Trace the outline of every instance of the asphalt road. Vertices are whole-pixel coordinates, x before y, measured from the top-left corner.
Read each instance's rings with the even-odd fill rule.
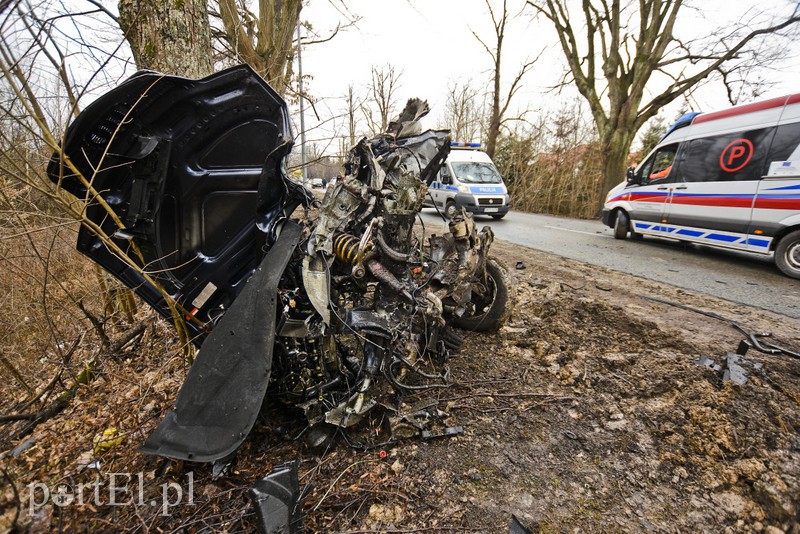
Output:
[[[800,318],[800,281],[785,276],[775,267],[771,257],[734,251],[722,250],[694,244],[687,245],[668,239],[646,237],[640,241],[614,239],[611,230],[598,220],[581,220],[511,211],[503,220],[496,221],[488,217],[476,217],[479,227],[489,224],[498,239],[569,258],[722,298],[733,302],[755,306],[795,318]],[[424,208],[421,215],[426,226],[441,224],[441,219],[433,209]]]

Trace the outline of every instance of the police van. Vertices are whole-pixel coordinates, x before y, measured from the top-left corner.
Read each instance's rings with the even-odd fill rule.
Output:
[[[462,207],[471,213],[490,216],[496,219],[502,219],[507,213],[510,207],[508,191],[500,174],[489,156],[482,150],[480,143],[466,143],[452,142],[449,156],[429,189],[423,207],[436,207],[448,218],[452,218]]]
[[[634,238],[650,235],[763,254],[774,253],[775,264],[788,276],[800,279],[800,93],[711,113],[690,113],[680,118],[638,167],[628,169],[627,181],[617,186],[608,194],[602,214],[603,222],[614,229],[614,238],[623,239],[629,234]]]

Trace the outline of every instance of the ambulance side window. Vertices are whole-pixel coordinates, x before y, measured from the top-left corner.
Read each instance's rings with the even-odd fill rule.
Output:
[[[765,175],[771,162],[776,161],[795,161],[800,160],[800,122],[782,125],[778,127],[770,149],[769,155],[767,159]]]
[[[642,167],[641,176],[641,183],[644,184],[673,181],[668,179],[672,174],[674,177],[673,167],[676,161],[676,155],[679,145],[673,144],[662,147],[655,152]]]
[[[759,180],[763,174],[767,151],[775,131],[775,127],[690,140],[687,152],[680,169],[680,181],[687,182],[740,181]]]

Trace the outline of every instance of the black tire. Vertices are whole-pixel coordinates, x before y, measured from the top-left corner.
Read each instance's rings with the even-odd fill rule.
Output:
[[[616,216],[614,226],[614,238],[622,240],[626,239],[630,227],[630,223],[629,218],[626,212],[622,210],[619,210]]]
[[[511,314],[513,309],[514,291],[513,281],[507,270],[494,257],[488,257],[486,264],[486,268],[488,287],[488,295],[482,297],[477,292],[473,292],[473,301],[476,309],[473,315],[457,317],[453,318],[452,323],[461,329],[479,332],[495,331],[501,327]]]
[[[796,279],[800,279],[800,230],[795,230],[781,238],[775,250],[775,262],[778,268],[786,275]]]
[[[445,207],[444,214],[447,219],[452,219],[456,214],[457,209],[455,204],[452,200],[448,200]]]
[[[494,214],[490,216],[495,220],[500,220],[504,218],[506,214]]]

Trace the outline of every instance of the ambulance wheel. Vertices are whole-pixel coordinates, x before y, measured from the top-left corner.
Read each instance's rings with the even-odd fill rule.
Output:
[[[496,214],[490,216],[495,220],[499,220],[504,218],[506,214]]]
[[[446,204],[445,211],[444,209],[444,214],[447,219],[451,219],[456,215],[457,209],[456,205],[452,200],[448,200]]]
[[[788,276],[793,278],[800,279],[800,230],[795,230],[782,238],[779,242],[775,250],[775,260],[776,264],[781,271]]]
[[[626,239],[629,229],[630,224],[629,218],[626,212],[620,209],[617,213],[614,226],[614,238],[622,240]]]

